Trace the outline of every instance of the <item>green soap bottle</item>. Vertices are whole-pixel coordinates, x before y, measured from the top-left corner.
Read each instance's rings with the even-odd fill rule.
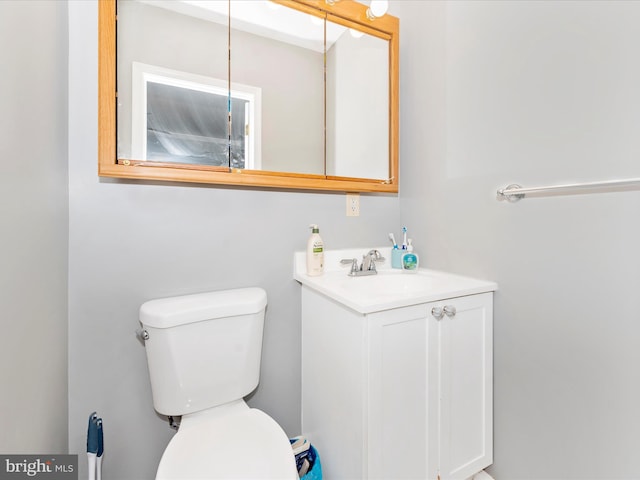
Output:
[[[419,259],[417,254],[413,252],[412,240],[410,239],[406,242],[408,243],[406,253],[403,254],[402,259],[402,269],[405,271],[413,272],[417,271],[419,264]]]

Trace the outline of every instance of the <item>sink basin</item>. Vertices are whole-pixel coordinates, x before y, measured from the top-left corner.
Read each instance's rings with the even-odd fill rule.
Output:
[[[327,279],[339,289],[356,294],[379,296],[414,295],[420,294],[438,287],[438,282],[443,280],[426,270],[419,270],[413,273],[407,273],[400,270],[380,270],[378,274],[364,277],[353,277],[347,276],[342,272],[327,273]]]
[[[306,275],[304,252],[296,252],[294,259],[294,278],[304,286],[315,290],[352,309],[363,314],[434,301],[444,298],[450,298],[497,290],[496,283],[428,269],[419,269],[413,273],[387,267],[389,262],[378,263],[378,275],[352,277],[347,275],[348,269],[340,265],[340,258],[360,258],[363,252],[370,250],[366,249],[329,251],[325,252],[325,274],[314,277]],[[378,248],[386,258],[390,259],[390,249]]]

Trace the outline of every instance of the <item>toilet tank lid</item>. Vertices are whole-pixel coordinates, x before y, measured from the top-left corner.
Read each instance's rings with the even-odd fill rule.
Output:
[[[147,301],[140,307],[139,318],[141,323],[145,326],[157,328],[169,328],[190,323],[225,317],[258,313],[266,307],[267,301],[267,294],[262,288],[252,287],[229,290],[218,291],[158,299]]]

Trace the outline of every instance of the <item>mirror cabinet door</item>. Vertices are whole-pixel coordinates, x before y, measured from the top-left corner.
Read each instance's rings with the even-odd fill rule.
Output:
[[[204,19],[202,9],[180,2],[167,1],[151,2],[118,0],[118,48],[117,52],[118,112],[118,158],[142,160],[150,162],[189,164],[225,168],[229,168],[228,127],[228,75],[227,2],[219,2],[219,11],[210,13]]]
[[[324,175],[324,21],[322,17],[312,15],[272,2],[244,0],[231,2],[230,29],[231,56],[230,61],[231,92],[244,90],[255,92],[246,105],[247,115],[238,108],[239,119],[233,110],[233,133],[245,138],[232,139],[232,156],[247,156],[246,168],[275,172]],[[232,93],[232,105],[237,101]]]
[[[367,178],[387,181],[391,176],[389,169],[389,140],[390,136],[389,121],[390,102],[389,89],[389,42],[385,39],[331,22],[327,23],[326,125],[327,132],[326,151],[327,176]]]

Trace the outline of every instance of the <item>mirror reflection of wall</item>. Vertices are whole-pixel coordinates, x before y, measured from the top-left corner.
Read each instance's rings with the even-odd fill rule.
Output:
[[[389,178],[389,50],[388,41],[377,37],[333,24],[329,24],[342,31],[337,40],[327,47],[327,175],[347,177],[361,177],[385,180]]]
[[[324,175],[324,28],[322,19],[287,7],[269,2],[243,0],[231,2],[231,54],[230,69],[233,89],[236,83],[259,86],[262,93],[262,135],[261,144],[262,170]]]

